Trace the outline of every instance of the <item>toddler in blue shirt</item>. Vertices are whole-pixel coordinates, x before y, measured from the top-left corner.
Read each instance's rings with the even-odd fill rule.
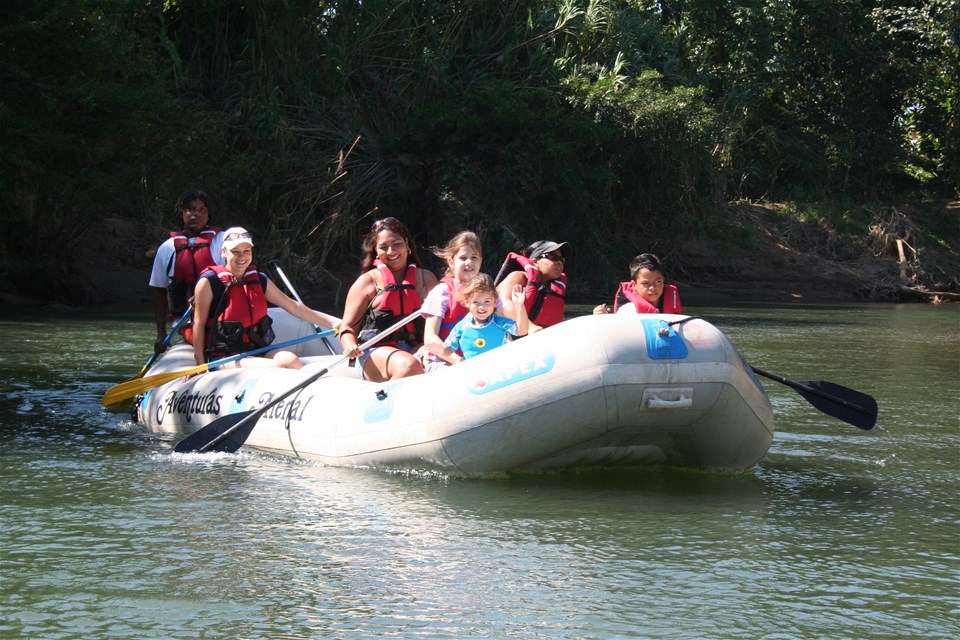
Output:
[[[454,364],[504,344],[514,337],[527,335],[529,322],[523,303],[524,297],[522,285],[515,285],[511,297],[518,310],[517,322],[495,313],[498,294],[492,278],[486,274],[478,274],[464,286],[460,293],[460,302],[468,307],[469,313],[456,324],[445,341],[444,346],[431,348],[431,352],[450,363]],[[457,353],[458,349],[462,353],[462,357]]]

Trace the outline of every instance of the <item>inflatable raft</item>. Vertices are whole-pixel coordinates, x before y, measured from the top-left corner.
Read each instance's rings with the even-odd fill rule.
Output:
[[[327,465],[438,471],[450,475],[469,476],[593,467],[615,467],[664,464],[713,469],[748,469],[768,452],[774,432],[773,410],[761,383],[721,331],[704,320],[673,315],[610,315],[578,317],[438,372],[384,383],[362,381],[355,368],[343,363],[262,413],[244,446],[318,461]],[[316,339],[299,344],[295,349],[307,365],[300,371],[277,369],[228,369],[170,382],[138,397],[133,415],[153,432],[189,435],[221,416],[260,408],[328,366],[343,360],[337,340]],[[195,366],[190,345],[176,345],[162,355],[150,375]],[[276,309],[271,309],[278,342],[312,334],[314,328]]]

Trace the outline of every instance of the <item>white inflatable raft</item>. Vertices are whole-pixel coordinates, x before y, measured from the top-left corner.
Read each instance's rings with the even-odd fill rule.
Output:
[[[775,430],[772,410],[765,391],[741,356],[719,330],[700,318],[669,326],[684,315],[600,315],[578,317],[436,373],[383,383],[360,380],[355,368],[343,364],[271,408],[259,419],[245,446],[315,460],[328,465],[429,470],[465,476],[575,468],[665,464],[714,469],[748,469],[767,453]],[[228,369],[168,383],[143,394],[133,412],[151,431],[189,435],[222,415],[251,410],[266,403],[341,358],[336,338],[312,340],[294,348],[308,365],[301,371],[273,369]],[[194,366],[191,347],[180,344],[167,351],[150,371],[150,375]],[[311,334],[314,328],[272,308],[277,342]]]

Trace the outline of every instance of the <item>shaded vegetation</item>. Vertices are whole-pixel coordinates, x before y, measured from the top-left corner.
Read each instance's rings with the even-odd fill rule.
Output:
[[[322,281],[328,271],[356,262],[359,237],[382,215],[402,216],[424,246],[441,242],[463,228],[477,229],[486,247],[485,269],[493,273],[502,254],[542,237],[573,240],[577,254],[575,286],[607,288],[640,249],[676,256],[682,273],[683,245],[689,238],[710,238],[735,250],[750,249],[752,231],[729,213],[728,202],[831,203],[827,205],[790,204],[796,216],[837,234],[868,235],[889,220],[849,215],[874,209],[849,203],[956,196],[960,178],[960,11],[952,0],[747,0],[742,1],[486,0],[8,0],[0,6],[0,195],[5,220],[21,234],[1,238],[3,280],[25,293],[49,293],[49,280],[69,280],[62,258],[76,236],[110,217],[137,220],[148,230],[143,248],[156,244],[173,221],[170,208],[182,190],[202,184],[218,199],[213,223],[244,223],[272,240],[265,248],[305,276]],[[922,242],[945,255],[956,255],[950,221]],[[924,281],[916,271],[914,284],[957,283],[954,276]],[[947,274],[956,262],[936,267]]]

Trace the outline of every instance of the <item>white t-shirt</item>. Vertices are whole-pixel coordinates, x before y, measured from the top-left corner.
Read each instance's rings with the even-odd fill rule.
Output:
[[[616,314],[638,314],[637,309],[635,303],[628,301],[620,305],[617,309]]]
[[[168,238],[158,248],[153,264],[149,283],[149,287],[166,288],[171,283],[174,271],[175,254],[176,252],[173,238]],[[222,246],[224,233],[221,229],[213,238],[210,248],[211,254],[216,264],[221,265],[225,264],[222,252]],[[188,238],[191,244],[195,242],[197,238]]]

